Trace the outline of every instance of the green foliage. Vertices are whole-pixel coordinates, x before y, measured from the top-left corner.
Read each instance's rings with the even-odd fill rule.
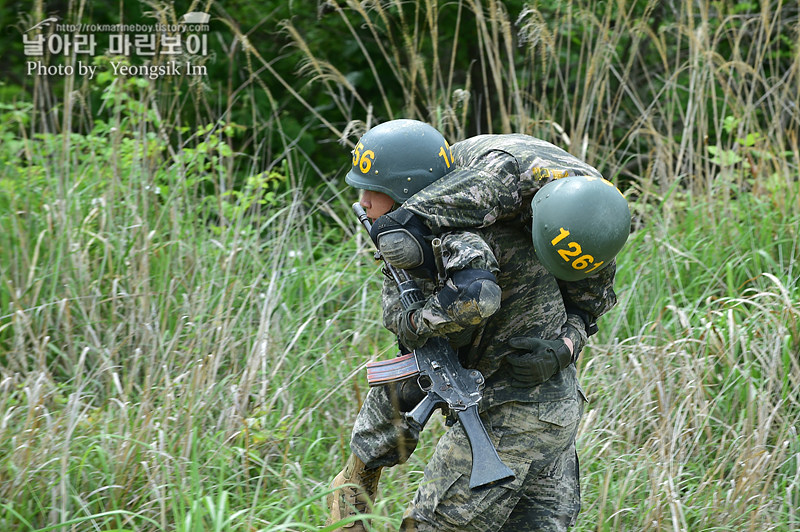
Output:
[[[796,475],[798,411],[796,401],[788,398],[800,391],[800,376],[797,355],[800,349],[800,296],[794,264],[800,247],[797,210],[786,219],[766,197],[748,196],[734,203],[696,201],[675,220],[670,210],[655,218],[630,241],[620,257],[618,282],[621,289],[620,305],[583,358],[583,385],[595,399],[588,408],[580,442],[587,500],[591,501],[582,519],[585,528],[607,530],[661,530],[676,522],[681,530],[708,529],[711,525],[728,530],[773,528],[790,531],[797,522],[790,509],[799,497],[795,489],[763,498],[766,485],[785,484],[785,475]],[[780,191],[797,202],[798,187]]]
[[[317,530],[324,521],[327,486],[348,453],[349,425],[366,390],[362,373],[366,360],[393,356],[396,344],[382,327],[378,294],[382,276],[348,207],[356,192],[342,188],[339,171],[349,163],[346,144],[375,122],[404,115],[430,120],[454,141],[476,132],[524,131],[554,141],[604,170],[630,197],[637,227],[619,258],[617,307],[607,315],[580,360],[581,380],[591,398],[578,437],[585,503],[576,530],[795,530],[799,525],[798,441],[800,377],[799,207],[796,7],[787,2],[440,2],[210,3],[213,54],[206,79],[113,76],[108,62],[145,59],[96,56],[97,76],[92,83],[21,75],[18,39],[1,44],[13,74],[0,87],[0,400],[0,530]],[[435,418],[408,464],[385,471],[375,528],[396,528],[444,425]],[[66,20],[97,23],[173,21],[189,8],[187,3],[92,3],[47,6]],[[0,9],[9,27],[29,5],[11,1]],[[35,3],[22,30],[43,19],[44,6]]]

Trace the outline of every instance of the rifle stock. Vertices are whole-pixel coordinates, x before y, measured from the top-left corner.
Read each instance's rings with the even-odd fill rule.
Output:
[[[514,480],[515,473],[502,462],[478,414],[478,405],[481,399],[484,382],[482,374],[474,369],[466,369],[461,366],[456,352],[444,337],[430,337],[424,345],[413,352],[417,368],[408,368],[409,374],[418,375],[418,383],[426,395],[413,410],[405,414],[408,424],[421,431],[436,409],[446,406],[456,415],[467,435],[472,453],[472,468],[469,487],[474,490],[483,489]],[[403,309],[408,309],[412,303],[424,300],[421,290],[405,271],[395,268],[384,259],[386,269],[397,284]],[[356,202],[352,209],[369,234],[371,227],[365,210]],[[374,381],[375,385],[398,380],[383,374],[379,379],[376,371]],[[368,372],[379,367],[393,364],[372,363]],[[377,251],[376,258],[383,259]],[[392,372],[396,375],[402,372]]]
[[[457,412],[457,416],[465,431],[470,444],[472,455],[472,468],[469,487],[474,490],[484,489],[511,481],[515,479],[515,473],[503,463],[490,439],[486,430],[479,417],[477,405],[472,405],[466,409]]]

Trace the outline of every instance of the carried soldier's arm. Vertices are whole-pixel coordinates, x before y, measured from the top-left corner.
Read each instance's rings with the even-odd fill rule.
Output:
[[[529,213],[528,206],[531,199],[541,188],[557,179],[569,176],[587,176],[601,178],[600,172],[585,162],[549,142],[525,135],[512,134],[508,135],[480,135],[458,143],[452,146],[456,169],[404,202],[403,208],[418,216],[437,233],[452,228],[476,228],[489,226],[498,221],[517,218],[524,220]]]
[[[607,267],[602,269],[592,276],[576,281],[562,281],[558,282],[566,308],[568,320],[565,336],[570,338],[575,346],[574,351],[576,357],[585,344],[588,337],[597,331],[597,320],[616,305],[617,299],[613,286],[616,272],[616,262],[612,261]]]
[[[418,308],[407,310],[402,309],[397,298],[397,288],[389,278],[384,285],[384,325],[398,336],[402,344],[411,349],[423,344],[430,336],[447,336],[454,348],[469,343],[472,332],[481,326],[500,307],[501,291],[494,276],[499,272],[497,261],[488,245],[477,234],[466,232],[450,232],[441,236],[441,246],[444,257],[444,283],[437,287],[433,282],[419,279],[420,285],[424,292],[431,295]]]

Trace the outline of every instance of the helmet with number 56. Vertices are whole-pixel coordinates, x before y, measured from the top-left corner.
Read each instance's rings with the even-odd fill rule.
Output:
[[[345,180],[349,185],[360,189],[381,192],[387,195],[400,204],[453,169],[453,158],[449,145],[440,132],[428,124],[416,120],[406,119],[398,119],[381,124],[370,129],[361,137],[353,151],[352,168],[345,176]]]
[[[627,201],[619,190],[611,183],[599,177],[569,176],[548,183],[535,194],[531,203],[532,211],[532,235],[535,252],[545,268],[557,278],[567,281],[575,281],[588,277],[608,265],[623,247],[630,232],[631,216]]]

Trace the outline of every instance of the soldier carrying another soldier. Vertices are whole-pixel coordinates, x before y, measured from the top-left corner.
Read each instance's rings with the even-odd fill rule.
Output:
[[[450,146],[435,128],[414,120],[392,120],[368,130],[357,143],[346,182],[363,191],[360,203],[374,222],[370,235],[388,263],[411,273],[427,299],[407,309],[401,307],[396,284],[387,279],[382,290],[384,325],[397,336],[402,354],[421,347],[430,337],[446,337],[464,367],[479,370],[486,380],[479,408],[482,421],[502,461],[515,473],[512,481],[477,491],[468,486],[472,459],[465,430],[458,422],[442,435],[403,519],[403,530],[436,531],[561,531],[574,524],[580,508],[579,475],[575,439],[585,399],[576,377],[575,360],[595,327],[597,319],[617,303],[614,291],[615,258],[629,234],[630,214],[625,199],[597,170],[550,143],[525,135],[480,135]],[[330,524],[367,511],[375,498],[382,468],[404,463],[417,446],[419,433],[404,417],[425,396],[415,378],[371,388],[355,421],[350,443],[352,452],[329,497]],[[440,239],[443,261],[437,261],[430,244],[433,235]],[[367,530],[365,519],[342,525],[351,532]]]

